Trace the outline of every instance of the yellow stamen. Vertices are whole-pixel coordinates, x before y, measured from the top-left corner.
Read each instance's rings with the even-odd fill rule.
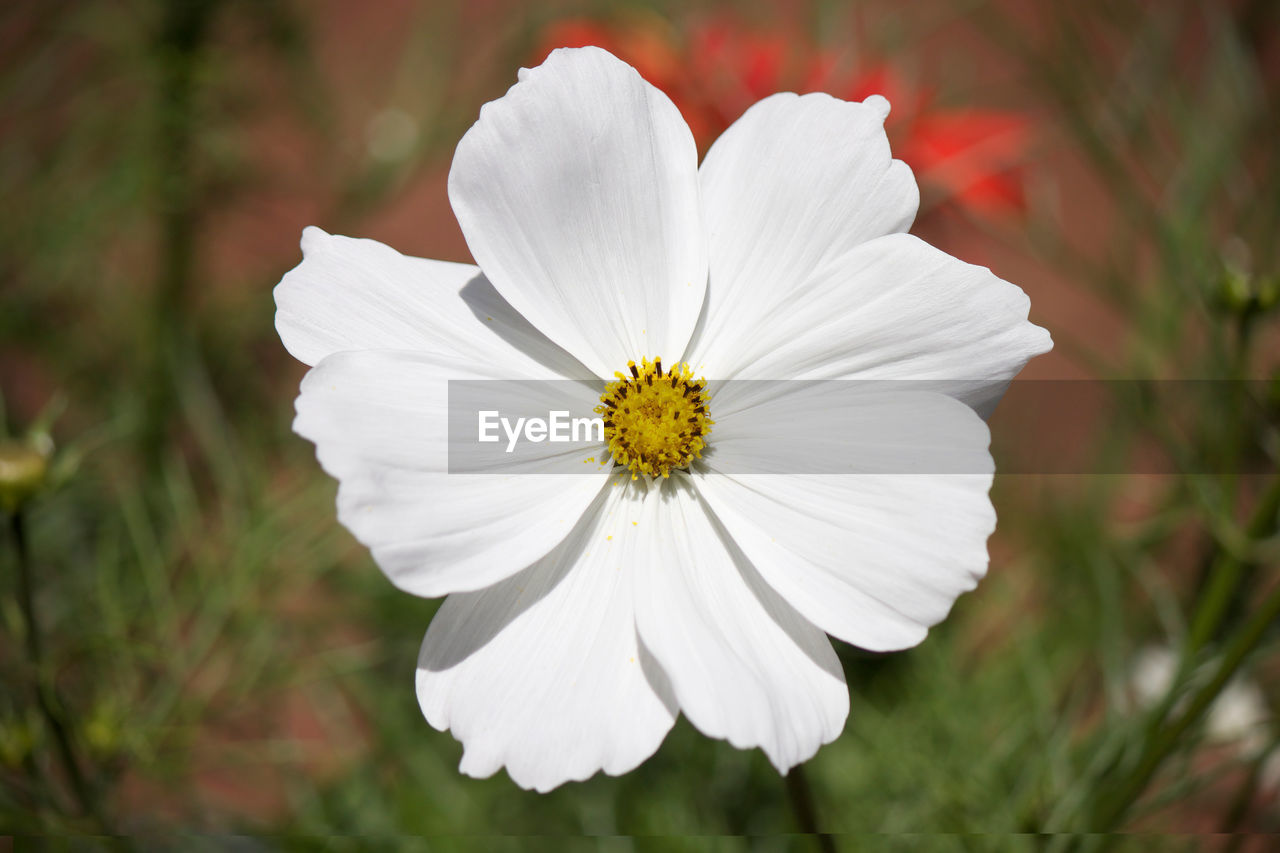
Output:
[[[595,412],[603,416],[606,441],[615,463],[631,468],[633,480],[641,475],[668,478],[672,469],[685,468],[700,456],[713,421],[707,416],[708,398],[705,379],[695,379],[691,367],[685,362],[664,372],[659,357],[650,362],[646,357],[638,366],[634,361],[628,363],[630,376],[615,372],[617,380],[608,385]]]

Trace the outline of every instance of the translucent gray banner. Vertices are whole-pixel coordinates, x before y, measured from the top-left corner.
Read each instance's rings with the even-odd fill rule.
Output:
[[[1280,383],[1264,381],[1168,380],[1021,380],[1010,383],[969,380],[731,380],[708,383],[709,415],[714,422],[696,468],[727,474],[989,474],[1110,474],[1265,473],[1273,470],[1280,447]],[[451,474],[590,474],[612,464],[605,444],[606,414],[597,413],[604,381],[497,381],[450,381],[448,419],[448,469]],[[1250,435],[1246,446],[1217,437]]]

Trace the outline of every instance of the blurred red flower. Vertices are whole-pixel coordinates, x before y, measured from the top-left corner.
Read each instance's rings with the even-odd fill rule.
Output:
[[[913,88],[887,63],[853,67],[837,52],[823,50],[787,32],[758,32],[723,18],[696,23],[681,37],[659,18],[638,16],[611,23],[579,18],[559,19],[543,30],[536,55],[539,61],[555,47],[600,46],[620,57],[673,99],[689,124],[700,149],[704,151],[743,111],[762,98],[779,91],[811,92],[822,91],[847,100],[861,100],[872,94],[883,94],[893,106],[886,127],[896,156],[912,166],[928,202],[950,204],[981,216],[994,217],[1022,214],[1026,206],[1022,165],[1032,132],[1027,117],[1008,111],[948,108],[939,104],[932,89]]]

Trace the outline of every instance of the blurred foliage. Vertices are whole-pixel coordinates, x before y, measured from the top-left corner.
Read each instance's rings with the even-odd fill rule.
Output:
[[[297,190],[267,153],[274,121],[289,160],[304,160],[309,216],[353,234],[421,177],[439,171],[483,100],[498,95],[556,17],[652,16],[675,30],[722,6],[668,2],[495,8],[477,23],[459,2],[416,6],[385,90],[354,96],[387,107],[363,134],[344,111],[353,97],[317,39],[318,19],[341,8],[242,0],[14,1],[0,9],[0,296],[0,366],[9,446],[50,447],[52,476],[10,516],[0,555],[0,831],[16,833],[270,833],[280,846],[359,846],[340,837],[438,835],[432,849],[483,836],[484,847],[573,849],[559,835],[599,835],[599,846],[690,849],[807,849],[781,781],[762,756],[704,738],[682,720],[655,756],[627,777],[597,777],[542,796],[517,790],[503,774],[478,782],[457,774],[460,746],[422,721],[411,687],[418,643],[437,604],[396,593],[333,518],[334,487],[288,427],[297,376],[273,332],[270,287],[293,262],[295,233],[281,236],[266,272],[224,272],[210,235],[270,189]],[[1002,522],[991,575],[919,649],[883,657],[840,646],[853,700],[847,732],[806,766],[819,826],[845,849],[1147,849],[1143,835],[1075,834],[1130,829],[1165,833],[1170,849],[1201,849],[1200,832],[1280,832],[1274,778],[1280,593],[1275,418],[1248,408],[1203,412],[1193,436],[1168,434],[1162,413],[1177,400],[1124,398],[1091,453],[1117,459],[1154,440],[1182,466],[1183,476],[999,477],[994,494]],[[804,6],[805,36],[828,50],[874,42],[881,55],[911,57],[911,44],[966,21],[1033,94],[1041,144],[1026,166],[1066,160],[1098,188],[1096,220],[1072,222],[1053,193],[1032,185],[1025,220],[981,227],[1067,276],[1119,318],[1120,341],[1098,341],[1094,327],[1053,329],[1060,349],[1096,377],[1275,378],[1280,179],[1276,9],[1271,3],[1046,3],[1031,20],[1002,3],[873,18],[832,1]],[[1240,676],[1262,685],[1271,711],[1263,748],[1211,742],[1202,722],[1218,690]],[[1135,655],[1149,645],[1179,649],[1177,674],[1162,701],[1142,709],[1131,695]],[[779,9],[760,3],[731,11],[748,26],[767,26]],[[59,393],[67,410],[54,424],[37,414]]]

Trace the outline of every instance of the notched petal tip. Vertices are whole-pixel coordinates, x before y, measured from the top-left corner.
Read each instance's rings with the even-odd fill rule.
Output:
[[[547,59],[556,58],[560,59],[575,56],[588,56],[594,54],[603,55],[620,64],[627,64],[605,48],[594,45],[584,45],[582,46],[565,46],[556,48],[549,53]]]
[[[607,49],[592,44],[578,47],[559,47],[550,51],[542,62],[532,68],[522,66],[517,72],[517,82],[523,82],[536,72],[544,67],[555,66],[568,62],[601,61],[612,63],[630,70],[639,76],[639,72],[630,64],[621,59]]]
[[[1033,346],[1034,352],[1032,357],[1046,354],[1054,349],[1054,342],[1048,329],[1032,324],[1034,331],[1032,334],[1039,338]]]
[[[884,96],[876,94],[868,96],[861,102],[866,106],[872,109],[879,117],[881,122],[885,121],[890,113],[891,109],[890,102]]]
[[[318,251],[331,236],[330,234],[317,226],[309,225],[304,228],[301,235],[300,244],[301,249],[305,257],[308,253]]]
[[[594,57],[615,63],[634,71],[635,69],[604,48],[589,45],[580,47],[561,47],[553,49],[538,65],[531,67],[520,67],[517,71],[517,85],[528,82],[544,68],[552,68],[567,62],[569,63],[589,61]],[[482,105],[481,112],[487,106],[495,101]]]

